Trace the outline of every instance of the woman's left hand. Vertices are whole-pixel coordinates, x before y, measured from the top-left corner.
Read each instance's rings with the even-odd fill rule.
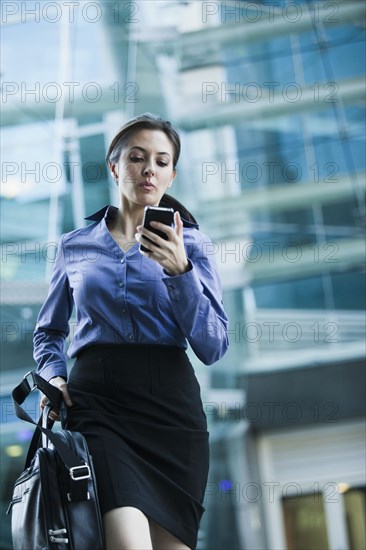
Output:
[[[159,222],[151,222],[151,226],[167,234],[168,239],[166,240],[152,232],[142,226],[138,226],[135,236],[136,240],[150,250],[150,252],[140,251],[143,255],[156,261],[166,270],[169,275],[173,276],[182,274],[189,271],[190,267],[185,250],[183,236],[183,223],[177,210],[174,214],[175,227],[170,227]],[[146,241],[142,236],[148,237],[154,244]]]

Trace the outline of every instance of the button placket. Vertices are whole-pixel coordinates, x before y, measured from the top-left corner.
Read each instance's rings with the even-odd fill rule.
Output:
[[[125,294],[126,282],[126,268],[125,255],[122,255],[119,260],[120,265],[118,269],[117,270],[117,285],[118,289],[123,289],[122,294],[123,295]],[[121,292],[116,293],[120,296],[121,296]]]
[[[126,298],[127,282],[127,270],[126,255],[123,255],[120,259],[120,266],[118,270],[117,279],[118,294],[120,299],[122,300],[121,313],[124,313],[123,334],[124,338],[129,342],[134,340],[134,336],[132,327],[132,323],[128,311]]]

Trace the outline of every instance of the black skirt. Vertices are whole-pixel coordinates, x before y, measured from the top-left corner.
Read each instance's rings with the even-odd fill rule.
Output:
[[[199,523],[204,509],[202,505],[207,480],[209,461],[208,435],[206,418],[202,405],[199,385],[187,355],[181,348],[162,345],[98,345],[86,348],[79,354],[70,374],[68,386],[73,405],[69,410],[68,428],[83,433],[87,440],[94,464],[102,514],[112,509],[123,506],[132,506],[139,509],[191,548],[196,548]]]

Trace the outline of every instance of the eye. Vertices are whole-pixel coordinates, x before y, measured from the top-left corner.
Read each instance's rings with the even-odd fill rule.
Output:
[[[160,166],[168,166],[168,163],[164,161],[160,161],[162,160],[158,161],[157,160],[157,164]]]
[[[136,162],[143,161],[143,158],[141,157],[135,156],[131,156],[130,159],[132,162]]]

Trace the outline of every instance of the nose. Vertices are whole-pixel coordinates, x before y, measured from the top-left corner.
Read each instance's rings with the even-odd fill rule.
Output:
[[[148,162],[143,171],[143,174],[146,176],[150,175],[148,176],[154,175],[154,170],[152,164],[149,162]]]

